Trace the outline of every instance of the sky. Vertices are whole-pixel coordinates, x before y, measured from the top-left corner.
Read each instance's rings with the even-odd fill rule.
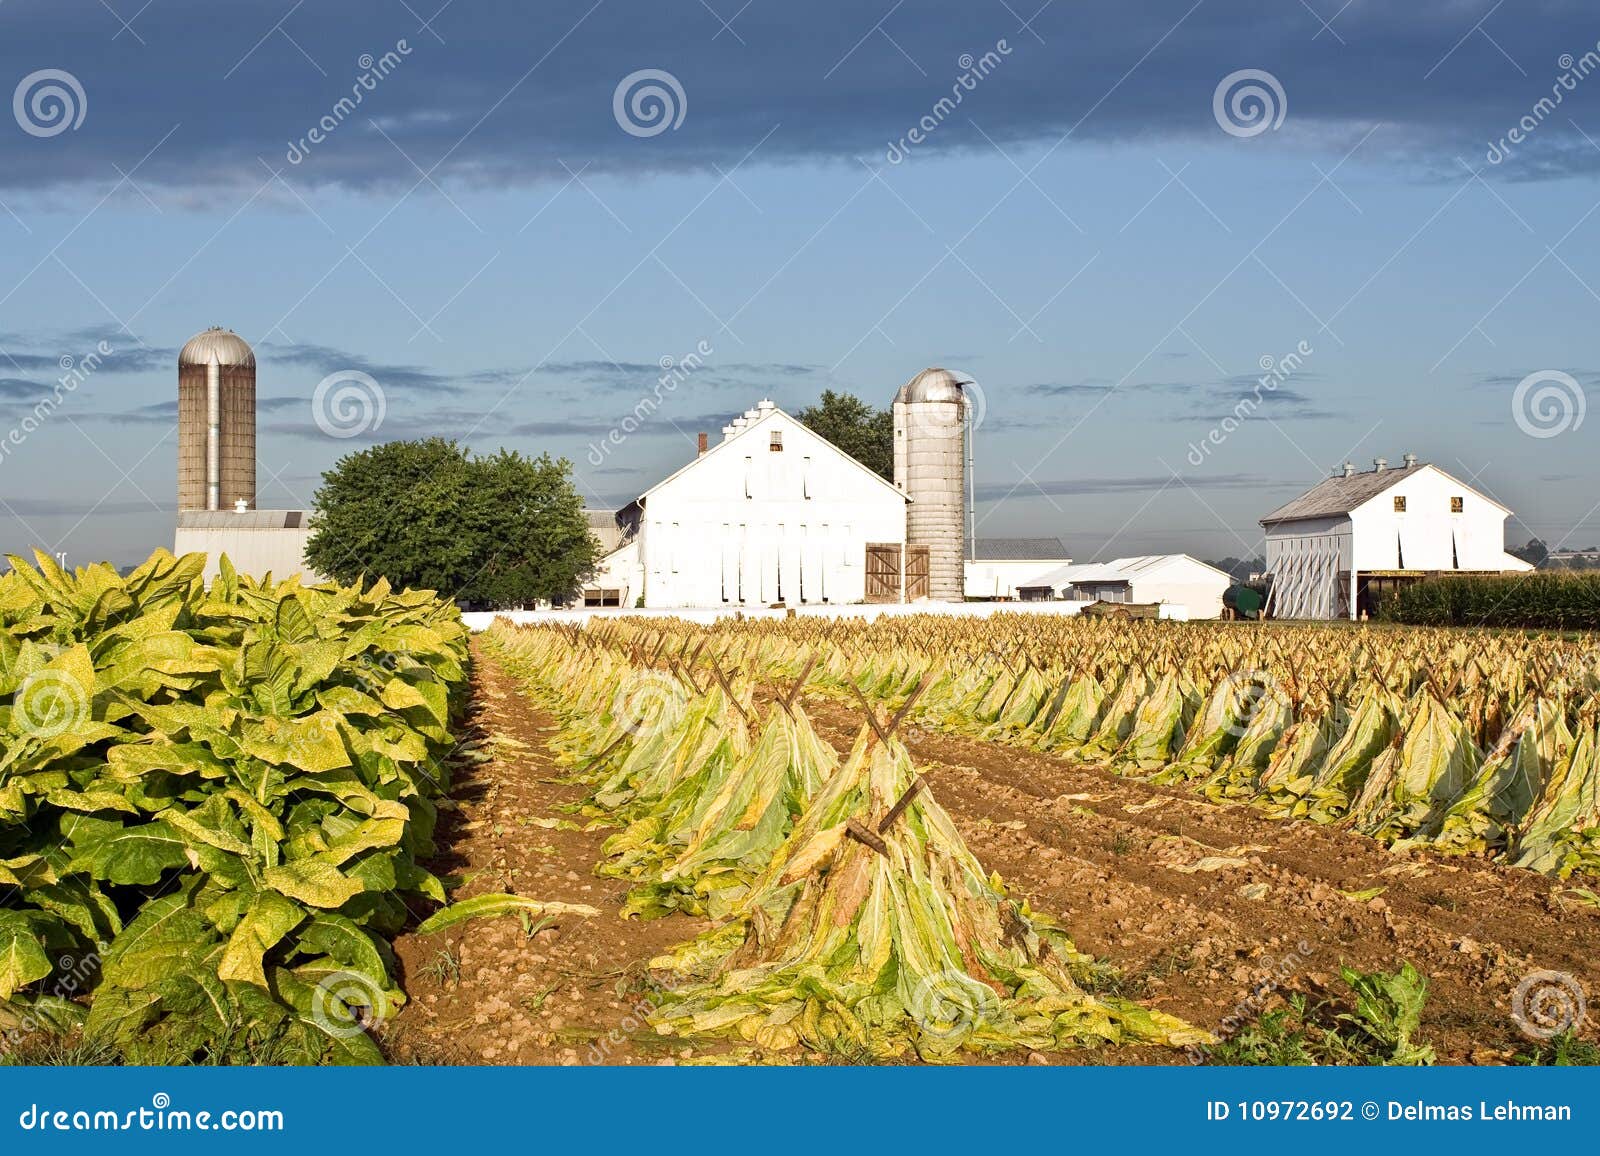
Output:
[[[309,508],[323,470],[374,441],[432,435],[568,458],[591,507],[625,503],[694,455],[695,440],[767,396],[792,412],[834,388],[883,406],[916,371],[941,364],[973,381],[979,535],[1058,535],[1077,560],[1177,550],[1212,559],[1261,553],[1259,518],[1340,466],[1416,453],[1514,509],[1506,539],[1580,548],[1600,543],[1599,417],[1583,421],[1600,369],[1593,343],[1600,298],[1600,9],[1554,0],[1065,3],[1061,0],[877,0],[781,5],[771,0],[550,0],[0,0],[0,181],[0,548],[127,564],[171,543],[176,499],[176,352],[195,331],[218,324],[244,335],[258,353],[260,507]]]

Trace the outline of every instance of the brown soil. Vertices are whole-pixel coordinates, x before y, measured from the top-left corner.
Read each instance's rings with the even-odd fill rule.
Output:
[[[1531,1047],[1511,1018],[1512,993],[1526,975],[1542,968],[1571,974],[1591,993],[1600,989],[1600,910],[1576,899],[1567,883],[1475,860],[1396,854],[1350,830],[1268,818],[1248,805],[1220,806],[1183,790],[1158,787],[997,744],[912,731],[907,745],[979,860],[1040,911],[1059,918],[1081,948],[1118,968],[1124,993],[1215,1031],[1264,979],[1315,996],[1344,994],[1338,967],[1391,971],[1409,960],[1431,980],[1423,1034],[1444,1062],[1501,1062]],[[527,701],[489,656],[475,644],[475,724],[495,739],[492,759],[460,775],[439,843],[450,849],[434,870],[466,877],[456,898],[496,890],[596,906],[601,917],[565,920],[528,938],[517,918],[478,920],[430,937],[403,936],[396,945],[409,1002],[384,1030],[395,1059],[467,1063],[660,1063],[713,1055],[727,1048],[655,1038],[639,1017],[652,1006],[647,960],[706,926],[684,916],[644,922],[617,917],[626,886],[591,874],[607,831],[566,831],[533,826],[584,790],[550,781],[563,773],[546,748],[554,721]],[[1183,1063],[1185,1055],[1167,1049],[1121,1048],[1033,1055],[1032,1062]],[[843,751],[862,722],[858,709],[808,695],[808,708],[822,733]],[[459,962],[459,979],[440,965],[442,951]],[[1382,894],[1365,900],[1347,895],[1378,887]]]

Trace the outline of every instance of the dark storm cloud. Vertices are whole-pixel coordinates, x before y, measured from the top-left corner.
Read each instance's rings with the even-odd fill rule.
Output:
[[[1502,7],[1485,0],[1277,4],[1239,0],[1153,0],[1138,4],[1046,3],[1026,28],[1010,4],[954,0],[826,0],[808,5],[720,4],[733,26],[726,30],[710,4],[560,0],[534,5],[498,0],[447,4],[426,29],[409,5],[380,0],[288,6],[283,0],[166,0],[142,7],[91,0],[13,0],[4,7],[0,71],[8,86],[39,69],[64,69],[80,81],[88,103],[82,127],[50,137],[0,132],[0,184],[37,189],[80,180],[106,187],[136,165],[139,188],[162,184],[191,196],[230,184],[253,189],[266,179],[262,157],[295,182],[406,188],[419,179],[412,161],[441,178],[493,187],[590,171],[675,170],[731,166],[759,143],[759,161],[880,158],[926,115],[940,122],[913,154],[1041,140],[1119,140],[1188,135],[1243,149],[1297,139],[1336,145],[1381,122],[1386,128],[1367,146],[1453,172],[1458,154],[1475,164],[1526,115],[1539,123],[1496,172],[1530,179],[1600,168],[1600,154],[1572,126],[1597,119],[1600,78],[1561,88],[1559,58],[1594,50],[1600,22],[1587,0],[1532,0]],[[1225,138],[1212,117],[1212,94],[1223,75],[1248,67],[1272,72],[1288,94],[1287,120],[1271,141]],[[647,139],[624,134],[612,115],[613,92],[622,76],[651,67],[672,73],[687,95],[680,126]],[[962,57],[995,51],[997,61],[970,91],[958,85]],[[387,77],[362,87],[363,57],[393,54]],[[324,116],[334,125],[320,145],[306,139]],[[962,104],[936,113],[935,103],[960,91]]]

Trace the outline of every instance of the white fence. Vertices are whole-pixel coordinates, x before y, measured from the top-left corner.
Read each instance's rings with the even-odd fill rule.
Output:
[[[555,623],[586,625],[591,622],[623,618],[678,619],[706,625],[729,619],[781,619],[787,617],[842,619],[872,621],[882,617],[925,615],[971,618],[986,618],[1001,614],[1018,614],[1052,616],[1075,616],[1091,603],[1080,601],[1051,601],[1043,602],[998,602],[826,605],[812,605],[783,609],[633,609],[623,608],[480,612],[465,613],[462,617],[472,632],[484,630],[498,617],[517,625]],[[1186,606],[1164,602],[1160,607],[1161,619],[1185,621],[1189,618]]]

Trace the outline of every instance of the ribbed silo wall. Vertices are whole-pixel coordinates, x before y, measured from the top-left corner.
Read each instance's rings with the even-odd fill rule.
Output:
[[[903,424],[904,438],[897,436],[896,450],[903,446],[904,491],[912,498],[907,510],[907,539],[909,545],[929,547],[929,595],[932,601],[959,602],[964,598],[964,550],[966,514],[964,408],[958,401],[895,403],[897,431]],[[896,474],[900,476],[902,465],[897,459]]]
[[[250,366],[222,366],[221,371],[221,478],[220,509],[232,510],[241,498],[253,510],[256,506],[256,369]]]
[[[180,510],[206,510],[207,402],[207,367],[202,365],[183,365],[179,370],[178,405],[178,505]]]

